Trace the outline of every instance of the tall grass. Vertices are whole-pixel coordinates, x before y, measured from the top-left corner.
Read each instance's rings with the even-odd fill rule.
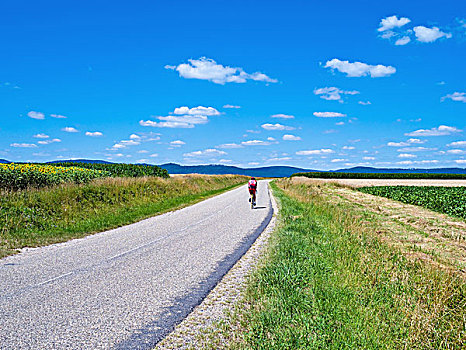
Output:
[[[16,250],[23,247],[32,247],[65,241],[77,237],[131,223],[156,214],[193,203],[207,197],[226,190],[246,181],[243,176],[191,176],[165,179],[157,177],[127,178],[102,178],[83,185],[62,185],[51,188],[26,190],[15,192],[5,192],[0,195],[0,257],[11,254]]]
[[[343,204],[335,204],[324,198],[318,186],[294,185],[285,180],[273,185],[274,193],[280,201],[280,227],[274,234],[269,254],[263,266],[251,280],[241,314],[240,332],[232,348],[262,349],[464,349],[466,345],[466,285],[462,277],[439,269],[432,265],[405,257],[399,250],[384,243],[379,237],[375,226],[367,222],[360,222],[353,214],[350,207]]]

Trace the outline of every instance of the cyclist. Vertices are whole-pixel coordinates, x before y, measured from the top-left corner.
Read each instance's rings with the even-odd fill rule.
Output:
[[[256,177],[251,177],[251,178],[248,183],[248,190],[252,197],[252,202],[255,206],[256,200],[257,182],[255,178]],[[250,203],[251,201],[251,196],[249,199]]]

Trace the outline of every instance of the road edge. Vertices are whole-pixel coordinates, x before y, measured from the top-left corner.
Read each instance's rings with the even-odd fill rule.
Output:
[[[271,218],[249,247],[227,272],[209,292],[199,305],[194,308],[179,324],[175,326],[174,330],[159,342],[154,349],[162,350],[177,349],[195,349],[202,348],[207,344],[202,335],[213,328],[218,324],[225,320],[228,314],[233,312],[234,306],[241,298],[246,288],[248,279],[251,274],[257,267],[268,246],[270,235],[274,229],[276,224],[276,216],[278,212],[278,206],[269,183],[267,183],[271,206]]]

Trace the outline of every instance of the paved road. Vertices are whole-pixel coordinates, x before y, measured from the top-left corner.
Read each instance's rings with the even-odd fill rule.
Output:
[[[184,209],[145,220],[134,224],[66,243],[31,250],[0,260],[0,349],[149,349],[158,341],[198,303],[248,248],[270,220],[272,212],[266,181],[259,181],[258,208],[252,211],[249,206],[247,190],[244,186]]]

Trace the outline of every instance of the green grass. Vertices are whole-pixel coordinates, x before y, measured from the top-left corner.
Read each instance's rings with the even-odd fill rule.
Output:
[[[323,197],[319,188],[303,185],[292,185],[284,181],[272,185],[274,192],[280,203],[279,228],[274,232],[269,252],[264,264],[251,279],[244,302],[240,304],[239,329],[233,337],[232,348],[258,349],[460,349],[466,346],[465,312],[466,308],[466,287],[462,278],[420,261],[406,258],[399,250],[384,243],[372,228],[370,223],[361,223],[352,214],[351,209],[343,204],[333,204]]]
[[[445,187],[423,186],[376,186],[372,187],[363,187],[358,189],[362,192],[384,197],[395,200],[400,201],[404,203],[418,205],[438,212],[447,214],[461,218],[466,220],[466,187]]]
[[[0,197],[0,257],[12,254],[22,247],[35,247],[64,241],[135,222],[148,217],[197,202],[203,199],[225,191],[245,182],[245,176],[192,176],[166,179],[155,177],[131,178],[108,178],[96,180],[84,185],[64,185],[51,188],[4,193]]]

